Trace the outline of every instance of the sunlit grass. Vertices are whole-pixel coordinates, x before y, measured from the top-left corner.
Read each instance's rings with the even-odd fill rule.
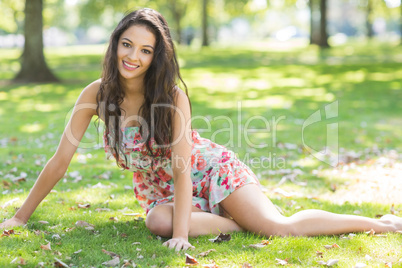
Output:
[[[303,122],[319,109],[325,119],[325,105],[339,100],[338,118],[322,121],[305,128],[304,133],[305,143],[319,152],[326,144],[326,123],[339,122],[339,147],[359,151],[375,146],[382,149],[402,150],[402,66],[402,47],[374,43],[370,46],[349,44],[322,51],[315,47],[305,48],[298,44],[289,46],[265,46],[237,48],[213,47],[199,51],[192,48],[178,49],[184,79],[189,89],[194,119],[193,127],[200,130],[200,135],[225,145],[234,151],[251,166],[269,192],[271,200],[288,216],[302,209],[313,208],[352,214],[358,209],[366,217],[389,213],[390,204],[367,203],[339,205],[319,198],[323,195],[330,195],[332,185],[345,186],[349,181],[330,171],[331,167],[308,154],[303,148],[302,139]],[[175,253],[163,247],[160,241],[147,230],[143,221],[135,221],[135,217],[123,215],[122,209],[126,208],[145,217],[132,191],[123,186],[131,186],[132,175],[128,172],[121,172],[112,161],[106,161],[101,138],[92,122],[90,128],[72,161],[66,175],[34,213],[26,228],[15,228],[20,235],[0,238],[0,267],[18,266],[9,262],[20,256],[27,261],[27,267],[35,267],[40,261],[51,267],[56,257],[77,267],[99,266],[111,258],[103,253],[102,249],[113,251],[143,267],[184,267],[184,253]],[[18,70],[19,50],[0,50],[0,77],[2,84],[0,92],[0,180],[11,183],[9,187],[1,183],[0,205],[15,198],[20,200],[0,211],[1,218],[10,218],[23,203],[43,166],[55,151],[76,99],[85,86],[100,76],[104,45],[45,49],[49,65],[63,81],[57,84],[7,84],[4,79],[11,79]],[[285,259],[294,266],[308,267],[317,266],[319,260],[340,259],[338,267],[351,267],[360,262],[376,267],[384,267],[384,262],[393,262],[393,267],[401,267],[401,235],[388,234],[388,238],[378,238],[360,234],[349,240],[334,236],[311,238],[273,238],[269,246],[259,250],[248,247],[264,238],[247,233],[236,233],[230,242],[216,245],[209,242],[210,235],[189,240],[197,249],[189,254],[196,255],[213,247],[217,250],[206,257],[197,257],[202,264],[210,264],[212,259],[221,267],[237,267],[247,262],[256,267],[268,267],[277,264],[276,258]],[[302,194],[288,199],[272,192],[284,175],[273,171],[298,168],[304,172],[296,180],[307,182],[307,187],[288,182],[280,186],[283,190]],[[70,232],[65,232],[79,219],[95,225],[94,231],[77,228]],[[26,181],[12,183],[8,175],[18,176],[22,172],[27,173]],[[250,160],[269,158],[264,168]],[[78,170],[82,180],[76,183],[70,173]],[[44,252],[39,246],[52,243],[52,251]],[[91,208],[78,209],[78,203],[91,203]],[[324,245],[338,244],[340,248],[325,250]],[[106,172],[111,172],[108,180],[98,177]],[[48,231],[38,236],[34,234],[35,230]],[[47,220],[50,225],[40,225],[39,220]],[[52,238],[53,234],[60,234],[61,241]],[[107,208],[111,210],[99,212],[95,208]],[[92,188],[100,182],[105,188]],[[323,258],[317,256],[317,251],[324,252]],[[402,204],[394,204],[399,211]],[[368,261],[366,255],[372,256],[372,260]],[[116,216],[118,221],[109,220]],[[81,248],[81,253],[73,254]]]

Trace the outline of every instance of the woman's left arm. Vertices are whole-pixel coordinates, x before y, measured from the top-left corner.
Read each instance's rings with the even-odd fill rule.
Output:
[[[174,198],[173,221],[173,235],[171,239],[164,243],[164,245],[177,250],[192,248],[194,248],[188,241],[188,237],[190,226],[190,221],[192,206],[192,183],[190,175],[191,169],[191,152],[192,148],[191,125],[191,113],[189,101],[187,95],[179,89],[178,91],[175,110],[173,121],[173,128],[172,151],[171,156],[174,181]]]

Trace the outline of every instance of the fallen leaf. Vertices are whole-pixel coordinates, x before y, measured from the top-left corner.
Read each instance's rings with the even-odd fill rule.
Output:
[[[76,226],[81,227],[95,227],[95,226],[84,221],[77,221],[75,224]]]
[[[330,267],[331,266],[332,266],[338,263],[340,261],[337,259],[331,259],[327,261],[326,265]]]
[[[337,246],[336,242],[335,244],[329,245],[325,245],[323,246],[327,249],[337,248],[340,248],[338,244]]]
[[[7,236],[11,236],[9,235],[14,234],[14,230],[12,229],[8,230],[4,230],[1,236],[0,237]]]
[[[197,255],[203,257],[204,257],[208,255],[208,254],[212,252],[216,252],[216,250],[215,249],[212,249],[208,250]]]
[[[49,224],[49,222],[45,221],[38,221],[38,223],[40,223],[44,225]]]
[[[116,257],[111,260],[107,262],[101,263],[106,266],[111,266],[113,267],[119,265],[120,261],[120,258],[118,257]]]
[[[108,219],[113,221],[118,222],[118,218],[116,217],[111,217]]]
[[[123,265],[120,267],[136,267],[137,265],[131,260],[123,260]]]
[[[195,258],[186,253],[185,255],[186,257],[185,264],[188,265],[198,265],[199,263]]]
[[[385,267],[388,268],[392,268],[392,262],[387,262],[389,263],[385,263]]]
[[[369,230],[371,231],[366,232],[364,232],[370,236],[373,236],[375,233],[374,229]]]
[[[51,245],[50,241],[47,245],[41,245],[40,248],[44,250],[51,250],[51,246],[50,243]]]
[[[323,258],[323,252],[317,251],[316,252],[316,256],[319,257]]]
[[[277,264],[282,265],[287,265],[288,263],[286,259],[284,260],[282,260],[277,258],[275,259],[277,262]]]
[[[262,248],[270,244],[271,242],[267,240],[263,240],[262,242],[255,244],[248,245],[251,247],[256,248]]]
[[[253,268],[253,266],[251,264],[247,263],[243,263],[242,268]]]
[[[25,259],[24,259],[20,257],[19,262],[18,260],[18,264],[22,265],[26,265],[27,264]]]
[[[231,236],[230,234],[226,234],[220,233],[217,237],[213,239],[210,239],[208,240],[214,243],[226,242],[231,240]]]
[[[77,205],[79,209],[80,208],[90,208],[91,205],[88,203],[84,203],[86,204],[79,204]]]
[[[98,212],[105,211],[111,211],[111,209],[107,208],[97,208],[94,210]]]
[[[57,267],[63,267],[68,268],[70,267],[59,259],[55,257],[54,260],[55,258],[54,266]]]
[[[358,263],[353,267],[356,268],[362,268],[367,267],[367,265],[363,263]]]
[[[112,257],[112,258],[117,257],[121,258],[119,257],[121,256],[117,254],[106,250],[104,249],[102,249],[102,252]]]
[[[74,254],[78,254],[78,253],[82,252],[82,249],[78,249],[80,250],[74,252]]]

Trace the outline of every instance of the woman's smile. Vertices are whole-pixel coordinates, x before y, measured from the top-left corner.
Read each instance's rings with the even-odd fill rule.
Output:
[[[123,66],[128,70],[135,70],[139,68],[141,66],[133,64],[132,64],[128,62],[123,60]]]

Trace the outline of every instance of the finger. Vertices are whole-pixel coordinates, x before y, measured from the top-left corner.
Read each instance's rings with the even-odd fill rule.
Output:
[[[180,251],[183,247],[184,250],[184,243],[181,241],[179,241],[176,245],[176,251]]]
[[[170,241],[169,246],[170,250],[171,249],[175,248],[177,242],[175,241]]]

